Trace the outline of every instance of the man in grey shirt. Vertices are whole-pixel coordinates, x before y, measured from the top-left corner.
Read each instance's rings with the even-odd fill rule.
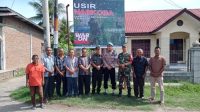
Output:
[[[118,59],[117,54],[113,49],[113,44],[109,42],[107,46],[107,50],[105,54],[103,55],[104,71],[104,85],[105,93],[103,94],[107,94],[108,82],[109,77],[110,77],[113,91],[112,93],[114,96],[116,87],[115,72],[115,66],[117,63],[117,57]]]
[[[52,54],[52,49],[49,47],[47,47],[46,49],[46,53],[44,56],[43,55],[42,62],[45,68],[44,78],[45,76],[44,81],[45,81],[44,85],[44,89],[43,87],[44,91],[44,102],[47,103],[49,98],[50,100],[53,95],[54,89],[55,84],[54,86],[54,58]]]

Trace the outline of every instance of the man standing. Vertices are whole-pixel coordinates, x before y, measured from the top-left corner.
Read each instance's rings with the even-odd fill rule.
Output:
[[[160,90],[160,103],[163,104],[164,104],[164,94],[163,79],[163,72],[165,68],[166,64],[166,61],[164,57],[160,56],[160,49],[161,51],[160,47],[156,47],[154,51],[155,52],[155,56],[150,58],[149,62],[150,70],[150,76],[151,90],[151,94],[150,101],[156,100],[155,99],[155,90],[156,92],[155,86],[156,82],[158,83]]]
[[[116,86],[115,73],[115,66],[117,62],[117,54],[113,49],[113,45],[110,41],[107,46],[107,50],[103,56],[104,70],[104,87],[105,91],[104,93],[106,96],[108,87],[108,80],[110,76],[113,92],[112,90],[112,95],[116,94],[115,93]]]
[[[75,96],[79,95],[78,94],[78,58],[74,56],[74,51],[75,50],[71,49],[69,51],[69,56],[67,56],[64,62],[64,65],[66,69],[67,85],[67,92],[68,90],[67,95],[68,97]]]
[[[26,77],[27,86],[29,86],[31,95],[31,101],[33,106],[32,109],[34,110],[36,109],[35,94],[38,93],[39,95],[40,107],[43,108],[43,92],[42,87],[44,83],[44,74],[45,70],[43,65],[38,62],[38,58],[39,59],[38,55],[33,55],[32,58],[32,63],[28,64],[26,68],[26,75],[27,79]]]
[[[44,102],[47,103],[49,98],[50,100],[53,95],[54,89],[54,58],[52,54],[52,49],[49,47],[46,48],[46,53],[42,59],[43,64],[45,68],[45,72],[44,75],[45,79],[44,88]]]
[[[93,54],[91,60],[91,64],[93,68],[92,69],[92,94],[95,94],[97,91],[97,94],[100,94],[101,89],[102,77],[102,71],[103,61],[102,57],[100,53],[100,46],[97,46],[95,49],[95,54]],[[97,88],[96,90],[96,86],[97,84]]]
[[[91,67],[90,63],[90,59],[91,58],[87,57],[87,50],[86,48],[82,48],[82,56],[80,56],[78,61],[79,67],[80,68],[79,71],[79,76],[78,78],[79,82],[78,80],[79,84],[78,82],[79,86],[79,95],[83,95],[85,92],[85,95],[89,95],[90,91],[91,76],[90,69],[90,65]]]
[[[126,45],[123,45],[122,48],[122,53],[119,54],[118,57],[119,73],[118,76],[119,74],[119,96],[121,96],[122,95],[123,83],[125,81],[127,86],[128,94],[128,95],[126,96],[131,97],[131,91],[130,80],[131,64],[132,59],[130,54],[127,52],[127,48]]]
[[[66,81],[65,72],[64,61],[66,57],[64,55],[64,50],[62,48],[58,48],[58,56],[54,58],[56,59],[54,60],[55,66],[55,70],[56,86],[56,90],[57,96],[61,96],[61,92],[60,91],[61,87],[61,83],[63,83],[63,90],[62,95],[65,96],[67,92]]]
[[[134,58],[132,63],[133,69],[133,73],[134,89],[134,94],[136,98],[143,98],[144,96],[144,84],[145,80],[146,72],[148,68],[148,62],[146,58],[147,57],[142,56],[143,54],[143,50],[141,49],[137,49],[136,53],[136,57]]]

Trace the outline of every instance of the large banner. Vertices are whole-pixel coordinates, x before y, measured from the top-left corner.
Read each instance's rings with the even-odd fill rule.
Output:
[[[124,43],[125,39],[124,18],[124,0],[74,0],[73,6],[74,10],[74,33],[75,39],[74,43],[76,47],[93,47],[97,45],[106,46],[108,42],[112,42],[115,46],[120,46]]]

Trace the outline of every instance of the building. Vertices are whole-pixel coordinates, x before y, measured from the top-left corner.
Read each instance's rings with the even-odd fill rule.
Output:
[[[141,11],[134,11],[126,12],[125,15],[125,26],[126,36],[128,48],[133,55],[135,55],[135,52],[137,48],[142,48],[144,51],[144,55],[147,57],[154,56],[154,48],[157,46],[161,47],[161,53],[166,59],[168,65],[172,63],[186,63],[187,61],[187,52],[190,47],[192,47],[192,43],[199,39],[200,37],[200,9],[179,9],[175,10],[163,10]]]
[[[41,55],[43,42],[43,28],[32,22],[23,16],[16,12],[6,7],[0,7],[0,70],[13,70],[19,68],[24,68],[31,60],[31,58],[32,54],[36,54]]]

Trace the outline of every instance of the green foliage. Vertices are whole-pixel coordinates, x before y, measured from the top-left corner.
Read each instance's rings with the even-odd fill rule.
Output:
[[[39,23],[39,25],[42,25],[43,14],[42,11],[42,1],[44,0],[35,0],[37,1],[33,0],[35,1],[30,1],[29,4],[31,6],[35,9],[36,13],[36,15],[30,18],[29,19],[35,22]],[[54,4],[55,4],[54,0],[49,0],[49,9],[50,23],[54,24],[53,23],[51,20],[53,19],[54,9]],[[58,15],[62,14],[66,11],[65,10],[64,4],[60,3],[58,3]]]
[[[67,30],[68,29],[68,30],[70,33],[70,27],[68,28],[67,27],[67,24],[66,19],[62,19],[60,22],[60,24],[59,28],[60,26],[59,31],[59,41],[58,39],[59,43],[59,47],[63,48],[65,52],[66,50],[67,52],[68,46],[68,39],[66,38]],[[71,32],[70,34],[70,40],[69,45],[70,43],[69,48],[69,49],[73,49],[74,48],[73,44],[74,38],[74,36]]]

